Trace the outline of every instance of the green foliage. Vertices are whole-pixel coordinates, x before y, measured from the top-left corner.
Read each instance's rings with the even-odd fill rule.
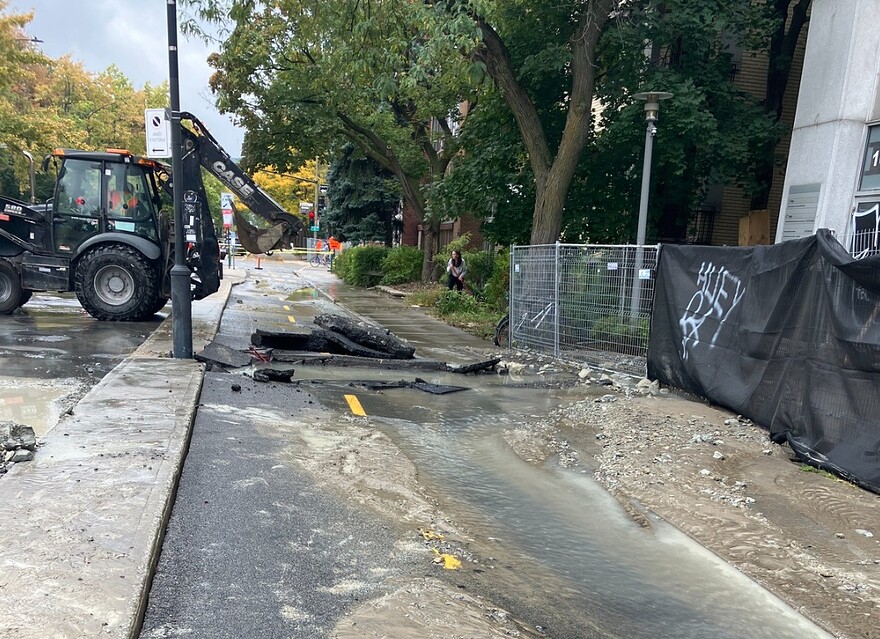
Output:
[[[481,306],[475,297],[466,293],[460,293],[454,290],[447,290],[440,295],[437,304],[438,313],[442,316],[448,316],[454,314],[475,314],[481,311]]]
[[[851,487],[855,488],[859,487],[856,484],[851,482],[828,471],[808,464],[802,463],[798,468],[803,472],[819,474],[827,479],[842,483],[847,484]]]
[[[608,26],[598,49],[603,72],[598,77],[595,93],[604,106],[594,148],[582,158],[566,209],[564,232],[566,240],[599,243],[635,240],[635,234],[645,140],[644,103],[633,99],[634,92],[650,89],[672,92],[673,98],[662,103],[654,143],[654,152],[648,230],[648,240],[685,240],[690,214],[703,202],[708,185],[734,182],[750,188],[755,172],[756,150],[777,135],[777,128],[754,97],[734,85],[731,78],[731,45],[748,39],[756,19],[750,3],[734,2],[693,3],[686,0],[671,0],[658,7],[638,2]],[[646,56],[645,42],[653,44]]]
[[[429,308],[433,308],[437,306],[440,298],[446,291],[439,286],[431,286],[433,287],[418,290],[407,296],[407,302],[415,306]]]
[[[421,304],[428,307],[442,319],[451,325],[456,326],[485,339],[490,339],[494,332],[494,327],[500,317],[504,313],[499,313],[473,296],[465,292],[452,291],[437,287],[433,296],[422,296],[427,300],[433,299],[433,305]]]
[[[399,246],[389,250],[383,262],[382,269],[384,273],[381,283],[387,285],[393,285],[402,283],[418,281],[421,276],[423,257],[423,252],[415,247]]]
[[[491,308],[500,312],[506,312],[508,308],[510,267],[510,256],[508,248],[504,248],[496,252],[494,256],[494,263],[491,275],[488,279],[483,290],[483,298],[485,303]]]
[[[383,277],[382,267],[388,252],[387,248],[380,246],[359,246],[346,250],[334,262],[334,272],[348,284],[356,286],[369,287],[379,284]]]
[[[453,129],[462,120],[457,107],[478,95],[471,80],[474,63],[467,54],[477,45],[476,28],[464,11],[453,19],[430,4],[417,2],[391,2],[367,3],[318,0],[292,0],[279,3],[233,2],[222,0],[187,0],[186,4],[202,19],[224,24],[230,31],[209,63],[217,70],[211,81],[221,109],[235,114],[247,132],[243,152],[253,166],[273,166],[280,171],[289,171],[313,157],[330,158],[349,142],[395,176],[403,198],[416,217],[425,221],[431,215],[422,188],[441,175],[458,148]],[[373,207],[362,212],[352,228],[347,213],[332,232],[366,241],[376,238],[376,219],[384,225],[390,211]],[[331,207],[344,200],[331,194]],[[386,242],[391,233],[386,224],[382,239]]]
[[[649,330],[649,320],[641,317],[634,325],[629,315],[623,314],[603,315],[593,323],[591,330],[591,336],[594,340],[606,342],[619,343],[623,341],[636,345],[642,349],[646,349],[648,344]]]
[[[479,297],[484,307],[494,312],[506,312],[508,305],[509,273],[509,250],[505,248],[493,254],[483,250],[462,252],[462,257],[467,266],[467,274],[465,280],[472,292]],[[445,268],[446,264],[450,258],[452,250],[460,250],[469,243],[469,236],[466,234],[454,240],[445,248],[443,252],[435,256],[435,261],[444,268],[440,281],[445,286],[447,279]]]
[[[337,254],[332,263],[332,272],[345,282],[348,282],[351,277],[350,271],[351,272],[355,247],[341,252],[342,253]]]
[[[455,218],[465,211],[479,218],[492,218],[483,224],[481,231],[485,237],[503,245],[528,243],[535,200],[534,177],[518,130],[507,106],[498,93],[492,93],[481,101],[478,109],[468,116],[467,126],[462,129],[459,143],[467,151],[456,160],[443,180],[436,183],[430,193],[433,206],[446,217]]]

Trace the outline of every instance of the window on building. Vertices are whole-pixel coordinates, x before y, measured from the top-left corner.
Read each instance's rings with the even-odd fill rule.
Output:
[[[868,137],[862,173],[860,180],[859,191],[863,191],[880,190],[880,125],[875,125],[870,127]]]
[[[852,218],[852,229],[850,249],[851,255],[858,259],[874,255],[880,254],[880,202],[874,201],[869,202],[864,201],[858,203]]]

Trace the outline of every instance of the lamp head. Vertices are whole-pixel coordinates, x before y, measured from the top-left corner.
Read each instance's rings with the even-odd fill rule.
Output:
[[[657,91],[652,91],[648,92],[640,92],[633,95],[635,99],[646,101],[644,108],[646,121],[653,122],[658,119],[659,107],[660,101],[671,98],[672,94],[667,92]]]

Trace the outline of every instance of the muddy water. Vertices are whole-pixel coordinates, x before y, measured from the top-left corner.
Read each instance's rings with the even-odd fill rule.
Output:
[[[386,432],[417,466],[421,482],[442,499],[442,509],[465,528],[496,542],[498,560],[513,571],[528,574],[536,592],[551,592],[569,608],[559,611],[556,623],[548,619],[548,637],[579,637],[774,638],[830,637],[774,596],[664,522],[653,518],[650,529],[636,525],[582,467],[563,468],[554,460],[531,464],[517,456],[502,437],[503,430],[539,420],[560,404],[584,398],[585,393],[602,394],[601,388],[532,388],[511,383],[510,378],[420,374],[429,382],[470,386],[471,390],[439,397],[403,388],[379,393],[355,390],[372,424]],[[335,371],[297,369],[297,377],[376,379],[377,371]],[[322,400],[333,402],[332,395],[354,392],[349,385],[334,385]],[[584,634],[571,626],[581,620],[592,629]],[[386,379],[406,378],[406,374],[384,373]]]

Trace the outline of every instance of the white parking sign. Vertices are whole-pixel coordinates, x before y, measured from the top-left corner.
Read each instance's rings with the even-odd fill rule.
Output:
[[[145,116],[146,144],[147,153],[147,157],[154,158],[167,158],[171,156],[170,129],[170,121],[167,115],[166,109],[145,109]]]

